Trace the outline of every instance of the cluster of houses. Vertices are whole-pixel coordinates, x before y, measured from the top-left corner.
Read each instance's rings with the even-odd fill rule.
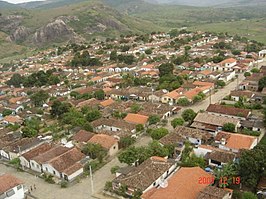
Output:
[[[154,86],[158,85],[160,76],[158,65],[169,61],[172,56],[179,56],[184,54],[186,45],[192,46],[189,52],[191,58],[211,57],[216,55],[213,45],[220,42],[233,43],[232,38],[222,38],[198,32],[181,34],[175,38],[171,38],[168,34],[154,34],[149,36],[153,39],[148,43],[136,42],[136,36],[124,38],[131,47],[127,52],[118,51],[117,55],[132,55],[140,61],[131,65],[122,64],[110,60],[111,49],[102,54],[97,51],[106,49],[103,43],[97,42],[86,49],[93,56],[100,59],[103,66],[79,67],[74,68],[67,65],[74,55],[71,49],[64,52],[60,55],[53,55],[51,50],[45,51],[26,59],[20,60],[20,64],[16,65],[16,70],[0,71],[0,158],[9,161],[18,158],[23,169],[27,169],[37,173],[46,173],[67,181],[71,181],[82,174],[84,166],[90,158],[81,152],[82,147],[88,143],[100,144],[107,152],[110,157],[118,153],[120,139],[127,136],[137,137],[137,125],[148,127],[150,116],[158,116],[162,121],[178,113],[181,108],[177,104],[179,100],[185,98],[190,102],[200,93],[207,95],[211,94],[216,87],[215,83],[219,80],[228,83],[235,78],[237,74],[247,71],[250,67],[255,65],[258,57],[255,53],[248,53],[242,52],[238,55],[233,55],[230,50],[225,50],[228,58],[218,63],[211,62],[203,64],[192,62],[186,62],[175,66],[173,73],[187,76],[187,80],[180,88],[172,90],[162,89],[156,91]],[[262,130],[261,124],[248,110],[213,104],[208,107],[206,112],[198,113],[190,127],[178,127],[159,141],[162,145],[171,144],[175,145],[174,156],[176,161],[180,159],[186,140],[195,146],[193,150],[196,155],[204,157],[210,167],[219,166],[237,160],[237,155],[241,149],[252,149],[259,141],[258,137],[220,131],[224,124],[229,123],[234,124],[236,133],[240,128],[247,128],[257,132]],[[134,191],[139,190],[143,192],[142,198],[161,198],[166,194],[171,198],[178,194],[182,198],[231,198],[232,191],[197,183],[200,177],[211,177],[212,175],[198,167],[192,168],[179,168],[176,162],[165,158],[151,157],[137,167],[132,167],[119,171],[116,178],[113,182],[113,189],[119,189],[123,184],[128,187],[127,195],[132,195]],[[37,117],[41,120],[42,127],[46,127],[56,123],[55,119],[50,117],[50,111],[53,103],[52,98],[63,102],[67,102],[79,110],[85,107],[89,107],[99,110],[102,117],[91,122],[93,133],[80,128],[71,129],[66,141],[56,142],[52,140],[52,133],[31,138],[22,137],[21,127],[25,124],[26,119]],[[34,87],[28,88],[21,85],[18,89],[5,83],[16,73],[25,76],[41,70],[45,71],[56,68],[53,74],[60,77],[61,82],[55,85],[45,85],[40,88]],[[231,91],[231,98],[238,102],[243,95],[247,101],[262,102],[266,89],[258,93],[258,82],[266,72],[266,68],[262,67],[261,72],[247,77],[239,86],[238,91]],[[124,83],[124,74],[129,74],[136,78],[149,77],[154,84],[145,86],[131,86],[124,88],[120,85]],[[31,100],[30,95],[42,89],[49,94],[49,99],[43,103],[41,107],[36,108]],[[20,182],[3,188],[0,185],[0,194],[9,194],[19,192]],[[178,50],[167,48],[175,39],[182,40],[190,37],[190,41]],[[73,94],[81,96],[95,93],[102,90],[104,94],[103,99],[90,98],[74,98]],[[152,61],[159,56],[164,56],[163,61]],[[111,45],[120,45],[119,41],[110,41]],[[152,54],[145,54],[146,49],[152,49]],[[132,106],[139,106],[138,110],[132,111]],[[115,117],[114,113],[119,113],[119,117]],[[48,63],[41,62],[48,59]],[[262,51],[260,57],[265,55]]]
[[[222,168],[222,166],[239,160],[239,153],[243,150],[252,150],[259,142],[262,136],[253,136],[241,134],[239,129],[246,128],[245,123],[260,119],[253,119],[250,110],[232,107],[216,104],[211,104],[204,113],[198,113],[190,127],[180,126],[176,127],[173,131],[160,139],[159,141],[162,146],[167,145],[174,145],[174,150],[173,159],[158,157],[152,157],[145,161],[137,167],[133,166],[122,168],[116,173],[116,177],[113,181],[113,189],[118,191],[121,186],[128,187],[126,194],[132,195],[139,189],[143,194],[140,198],[147,199],[161,198],[167,194],[167,198],[189,198],[193,199],[210,198],[232,198],[232,190],[219,188],[209,185],[213,183],[199,183],[200,178],[211,179],[215,177],[213,173],[208,170],[210,168]],[[180,160],[186,142],[193,144],[193,153],[198,157],[203,157],[209,168],[205,170],[199,167],[192,167],[190,168],[182,167],[176,162]],[[234,132],[228,132],[221,130],[225,123],[231,123],[235,125]],[[261,126],[257,128],[264,136],[264,133],[262,121],[258,122]]]

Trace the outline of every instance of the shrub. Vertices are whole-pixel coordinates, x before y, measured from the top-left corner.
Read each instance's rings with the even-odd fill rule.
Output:
[[[182,126],[183,125],[185,121],[181,118],[176,118],[172,120],[171,123],[172,127],[175,128],[178,126]]]
[[[222,128],[223,131],[231,132],[235,132],[235,128],[236,126],[232,123],[225,123]]]
[[[68,182],[64,180],[62,180],[61,183],[61,188],[67,188],[68,184]]]

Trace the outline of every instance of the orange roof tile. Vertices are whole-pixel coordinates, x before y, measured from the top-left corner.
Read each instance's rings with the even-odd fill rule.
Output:
[[[199,73],[204,75],[208,75],[212,73],[212,71],[210,70],[202,70],[204,71],[200,71]]]
[[[108,150],[114,145],[118,142],[114,137],[104,134],[98,134],[94,135],[88,142],[91,143],[99,144],[104,148]]]
[[[101,102],[99,103],[104,107],[108,106],[114,103],[115,101],[113,99],[109,99]]]
[[[209,86],[214,87],[214,83],[210,82],[194,81],[196,82],[193,82],[193,85],[198,86]]]
[[[23,184],[22,181],[13,176],[9,174],[5,174],[0,176],[0,196],[3,192],[4,193],[9,190],[21,184]]]
[[[233,58],[229,58],[227,59],[226,59],[221,62],[220,63],[220,64],[231,63],[237,62],[237,60]]]
[[[142,199],[160,199],[164,198],[171,199],[193,199],[197,198],[198,194],[206,187],[209,185],[204,183],[199,183],[200,178],[212,178],[213,176],[205,171],[199,167],[193,167],[191,168],[182,168],[177,171],[168,181],[168,186],[165,188],[153,188],[142,195]]]
[[[134,114],[130,113],[123,119],[126,121],[130,123],[137,124],[143,124],[143,125],[147,123],[148,119],[148,116],[141,115],[139,114]]]

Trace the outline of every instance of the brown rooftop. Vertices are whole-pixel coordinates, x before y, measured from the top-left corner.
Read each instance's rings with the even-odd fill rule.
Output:
[[[5,174],[0,176],[0,195],[19,185],[23,184],[22,181],[13,176],[9,174]]]
[[[244,109],[232,107],[221,105],[214,104],[210,104],[206,111],[209,112],[217,113],[222,114],[235,116],[247,118],[250,113],[250,110],[246,109]]]
[[[22,156],[29,161],[30,160],[35,157],[43,153],[44,153],[52,148],[52,145],[47,143],[45,143],[41,145],[23,154]]]
[[[200,193],[196,199],[224,199],[226,195],[230,194],[231,192],[228,190],[212,186],[207,186],[206,188],[201,191],[200,192]]]

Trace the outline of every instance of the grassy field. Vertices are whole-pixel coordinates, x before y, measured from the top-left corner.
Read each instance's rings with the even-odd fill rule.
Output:
[[[227,32],[232,35],[238,34],[239,35],[247,37],[250,39],[256,40],[265,44],[266,44],[266,33],[265,35],[266,29],[266,20],[264,19],[253,19],[251,20],[245,20],[229,22],[220,22],[214,23],[202,24],[194,26],[192,26],[188,29],[195,31],[193,30],[198,30],[216,32]]]
[[[9,42],[5,39],[9,36],[8,35],[2,32],[0,32],[0,62],[6,62],[6,59],[3,58],[8,57],[12,57],[8,60],[12,60],[15,56],[16,57],[20,56],[18,57],[24,56],[24,53],[27,53],[30,49],[30,48],[20,45],[18,45],[14,43]]]

